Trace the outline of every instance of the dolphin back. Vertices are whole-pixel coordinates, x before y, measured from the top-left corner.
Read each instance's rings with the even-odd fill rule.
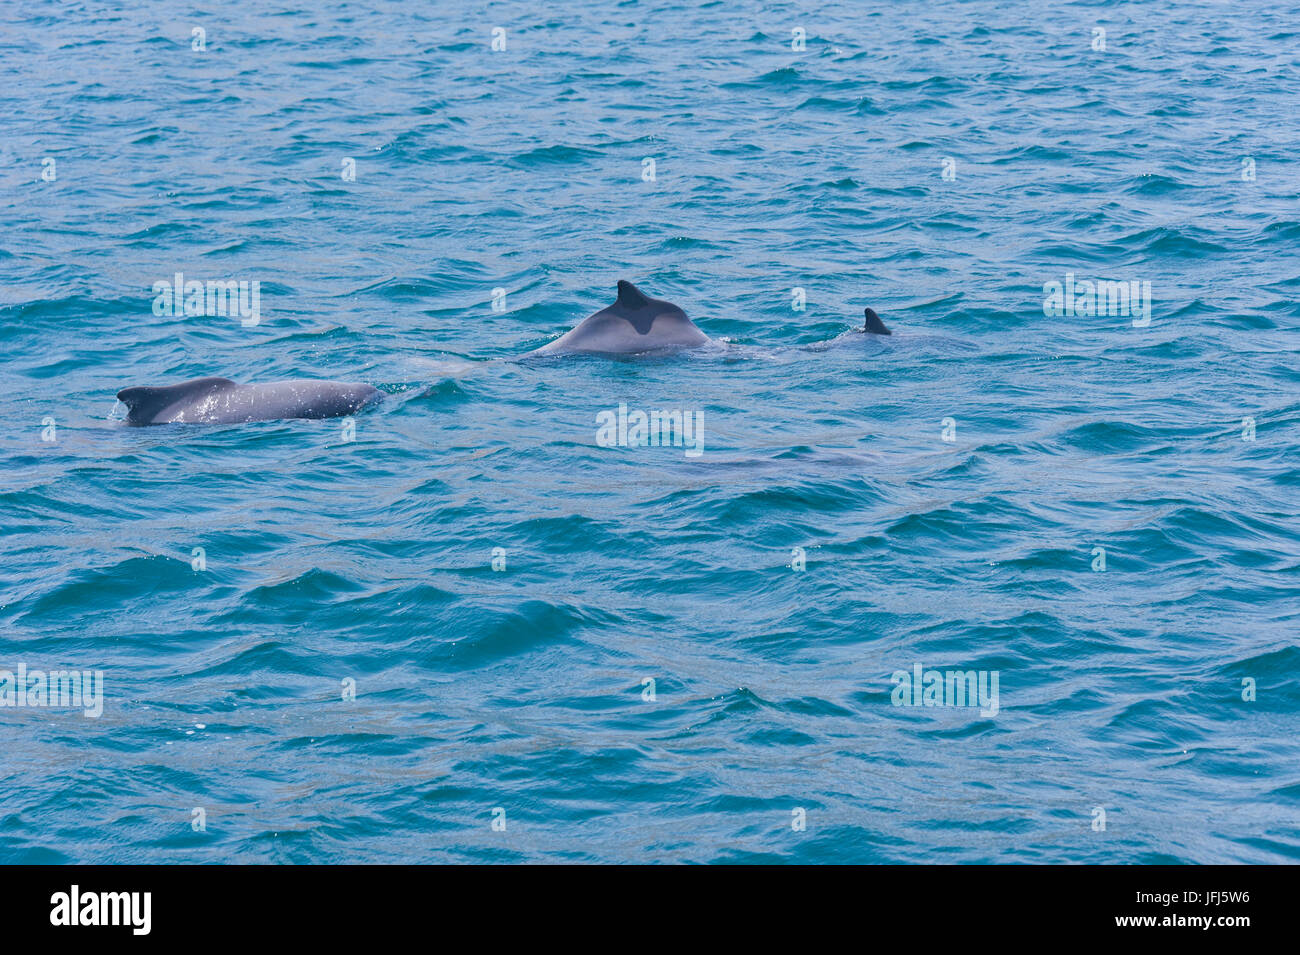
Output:
[[[689,319],[681,308],[670,302],[649,297],[630,282],[621,280],[617,284],[617,297],[614,303],[590,316],[559,339],[538,350],[537,354],[551,354],[559,352],[580,352],[610,354],[630,354],[668,349],[697,347],[709,343],[709,337]]]
[[[199,401],[221,390],[237,387],[234,381],[221,377],[206,377],[166,386],[140,386],[125,388],[118,392],[116,397],[126,405],[128,412],[126,420],[128,424],[154,424],[166,410],[178,404]]]
[[[294,380],[259,384],[239,385],[229,379],[212,377],[166,386],[125,388],[116,395],[128,408],[127,423],[134,425],[173,423],[240,423],[265,420],[298,418],[315,419],[349,415],[382,398],[382,392],[368,384],[310,380]]]

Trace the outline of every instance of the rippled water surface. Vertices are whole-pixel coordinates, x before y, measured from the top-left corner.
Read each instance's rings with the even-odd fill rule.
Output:
[[[0,19],[0,668],[102,670],[103,716],[50,706],[0,707],[0,860],[14,861],[462,861],[1283,862],[1300,860],[1300,457],[1300,168],[1296,128],[1300,27],[1290,3],[1004,4],[580,3],[268,4],[6,4]],[[353,422],[281,421],[232,426],[127,428],[116,390],[206,375],[251,382],[311,376],[373,383],[388,396]],[[619,278],[680,305],[716,343],[687,356],[515,360],[611,302]],[[260,320],[153,314],[154,284],[175,275],[260,282]],[[704,450],[598,445],[596,415],[619,405],[702,414]],[[1119,315],[1045,316],[1044,284],[1067,276],[1151,282],[1150,325]],[[894,674],[917,666],[998,674],[998,709],[895,705]],[[888,339],[854,334],[866,305],[895,330]]]

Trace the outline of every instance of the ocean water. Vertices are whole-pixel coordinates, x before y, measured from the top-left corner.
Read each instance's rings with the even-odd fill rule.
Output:
[[[0,670],[102,672],[103,714],[49,705],[0,706],[0,860],[7,862],[1294,862],[1300,859],[1300,343],[1299,26],[1291,3],[913,3],[255,3],[5,4],[0,20]],[[312,376],[373,383],[387,398],[353,420],[127,428],[115,391],[206,375],[253,381]],[[634,359],[517,359],[611,302],[619,278],[681,305],[715,343],[695,353]],[[688,412],[702,424],[700,447],[601,447],[596,416],[620,406]],[[154,314],[154,283],[185,279],[260,282],[258,317]],[[1149,282],[1150,314],[1046,314],[1046,283]],[[918,705],[896,680],[916,669],[980,674],[997,706]],[[895,331],[888,339],[853,333],[868,305]]]

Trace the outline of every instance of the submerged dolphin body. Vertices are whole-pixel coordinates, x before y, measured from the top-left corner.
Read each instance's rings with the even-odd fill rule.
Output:
[[[535,351],[532,355],[550,355],[563,353],[630,354],[672,349],[697,347],[709,343],[710,339],[686,315],[682,309],[669,302],[648,297],[629,282],[620,280],[617,284],[617,298],[615,303],[588,317],[559,339]]]
[[[259,384],[240,385],[226,378],[206,377],[166,386],[125,388],[116,395],[128,407],[127,424],[146,425],[170,423],[237,423],[288,418],[317,419],[350,415],[383,396],[379,390],[367,384],[311,380],[296,380]]]

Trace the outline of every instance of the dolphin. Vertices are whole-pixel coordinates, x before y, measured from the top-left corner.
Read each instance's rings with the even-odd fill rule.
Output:
[[[689,319],[681,308],[669,302],[648,297],[628,281],[620,280],[617,284],[617,297],[615,303],[591,315],[557,340],[531,353],[536,356],[562,353],[629,354],[671,349],[696,347],[709,343],[710,339]]]
[[[872,309],[868,307],[864,309],[865,317],[865,322],[861,331],[865,333],[885,335],[891,335],[892,333],[884,324],[876,312]]]
[[[206,377],[166,386],[124,388],[116,396],[128,407],[127,423],[133,425],[176,423],[225,424],[288,418],[316,419],[349,415],[382,397],[379,390],[367,384],[312,380],[294,380],[260,384],[240,385],[223,377]]]

